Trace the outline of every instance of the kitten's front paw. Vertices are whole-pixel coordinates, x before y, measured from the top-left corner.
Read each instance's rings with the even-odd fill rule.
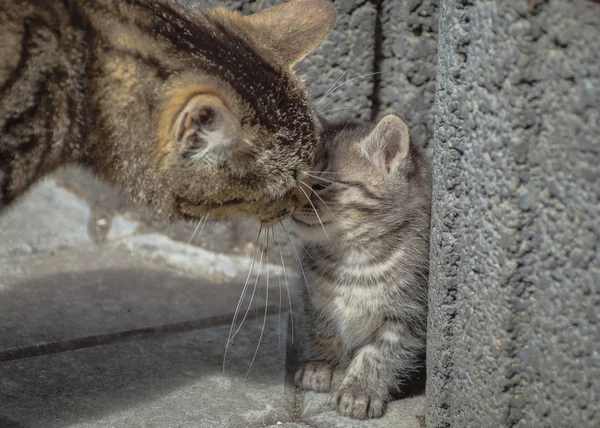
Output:
[[[361,419],[378,418],[382,417],[385,411],[385,404],[381,396],[374,394],[362,389],[353,387],[341,387],[333,396],[333,403],[335,408],[339,414],[356,419]]]
[[[305,390],[310,390],[318,392],[329,392],[331,389],[332,379],[334,371],[332,366],[325,361],[311,361],[302,365],[302,367],[295,373],[295,382],[297,386]]]

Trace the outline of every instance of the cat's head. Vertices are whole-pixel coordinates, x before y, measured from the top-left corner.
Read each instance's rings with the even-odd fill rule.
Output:
[[[323,133],[323,148],[319,162],[319,172],[314,173],[310,202],[293,213],[292,220],[303,240],[309,243],[322,244],[338,244],[352,241],[359,242],[375,238],[389,232],[414,216],[423,216],[426,221],[430,204],[431,180],[431,159],[424,149],[411,142],[408,126],[397,115],[388,115],[375,124],[368,124],[349,121],[325,123]]]
[[[210,214],[212,219],[228,219],[243,215],[256,217],[266,223],[278,221],[306,202],[306,197],[298,188],[298,180],[307,179],[305,171],[311,169],[319,141],[319,124],[309,104],[303,81],[293,73],[293,66],[325,38],[335,23],[338,14],[329,0],[293,0],[249,16],[222,9],[202,12],[197,32],[186,23],[171,22],[164,35],[171,38],[176,49],[187,52],[187,56],[181,60],[182,72],[173,74],[166,82],[160,96],[160,105],[158,117],[159,143],[156,162],[163,172],[173,195],[173,207],[176,217],[191,219]]]

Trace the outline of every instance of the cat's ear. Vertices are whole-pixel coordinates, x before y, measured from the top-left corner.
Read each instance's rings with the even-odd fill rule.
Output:
[[[281,56],[286,62],[291,67],[319,45],[327,36],[337,21],[337,13],[336,9],[330,0],[292,0],[243,18],[257,33],[260,37],[261,42]]]
[[[409,129],[402,119],[395,115],[391,114],[381,119],[374,129],[362,142],[362,150],[364,155],[369,159],[378,167],[388,172],[395,170],[408,156],[410,152],[410,140]]]

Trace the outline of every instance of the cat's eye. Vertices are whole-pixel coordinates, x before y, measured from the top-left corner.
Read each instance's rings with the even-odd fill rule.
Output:
[[[312,185],[312,189],[315,191],[319,191],[323,190],[329,186],[331,184],[327,182],[319,182]]]

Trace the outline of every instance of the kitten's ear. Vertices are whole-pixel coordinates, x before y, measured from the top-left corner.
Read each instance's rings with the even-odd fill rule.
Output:
[[[409,130],[406,124],[396,115],[390,114],[381,119],[374,129],[362,142],[362,148],[363,152],[375,165],[388,172],[392,171],[400,165],[408,157],[410,150],[410,139]]]
[[[337,12],[330,0],[292,0],[243,18],[259,35],[262,43],[282,56],[286,63],[291,67],[319,45],[327,36],[337,21]]]

